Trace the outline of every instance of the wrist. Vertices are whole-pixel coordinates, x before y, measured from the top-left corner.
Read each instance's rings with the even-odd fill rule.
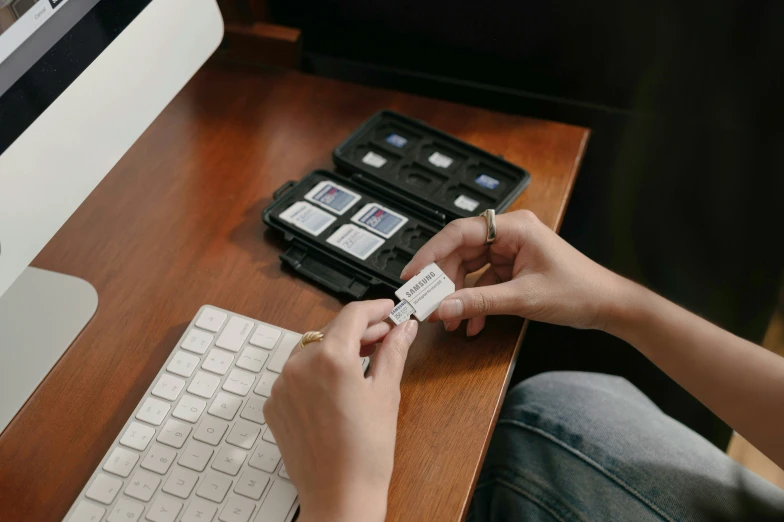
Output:
[[[640,325],[642,318],[656,294],[636,283],[613,273],[615,279],[605,305],[601,314],[600,329],[614,336],[628,341],[634,327]]]
[[[369,495],[356,492],[350,499],[344,502],[336,502],[334,497],[326,502],[306,502],[303,498],[298,522],[383,522],[386,517],[387,499],[386,495]]]

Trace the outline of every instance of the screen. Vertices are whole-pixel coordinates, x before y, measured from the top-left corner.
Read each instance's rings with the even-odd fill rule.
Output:
[[[4,152],[18,137],[87,67],[152,0],[0,0],[0,155]]]

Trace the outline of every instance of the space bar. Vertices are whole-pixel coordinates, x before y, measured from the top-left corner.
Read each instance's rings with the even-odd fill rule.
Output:
[[[291,484],[280,481],[275,481],[272,486],[262,506],[255,519],[255,522],[285,522],[288,515],[297,497],[297,491]]]

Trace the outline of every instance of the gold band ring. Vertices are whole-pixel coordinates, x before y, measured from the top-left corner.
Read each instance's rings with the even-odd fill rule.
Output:
[[[299,344],[302,349],[307,345],[311,343],[321,342],[324,338],[324,334],[318,331],[309,331],[304,334],[300,340]]]
[[[487,223],[487,228],[486,245],[490,245],[493,244],[496,238],[496,218],[494,209],[487,209],[480,214],[480,216],[484,217]]]

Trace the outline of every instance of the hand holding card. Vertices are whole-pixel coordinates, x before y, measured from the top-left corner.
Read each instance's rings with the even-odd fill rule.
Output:
[[[455,292],[455,285],[440,268],[436,263],[431,263],[394,293],[402,301],[393,310],[390,319],[396,324],[402,323],[412,315],[419,321],[424,321],[436,310],[443,299]]]

